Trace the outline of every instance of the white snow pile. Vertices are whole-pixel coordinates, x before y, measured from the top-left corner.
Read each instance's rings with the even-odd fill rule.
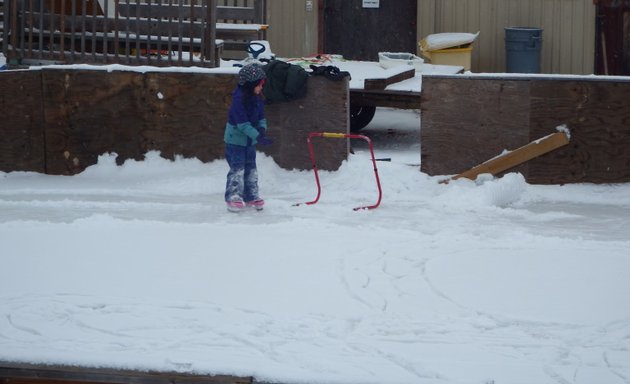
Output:
[[[312,171],[284,171],[270,158],[259,153],[260,187],[267,204],[263,212],[228,213],[222,197],[227,166],[223,160],[205,164],[195,159],[166,160],[151,152],[144,161],[130,161],[116,167],[114,154],[105,154],[82,174],[66,177],[24,172],[0,173],[0,360],[197,373],[252,375],[258,380],[282,383],[607,383],[629,383],[630,375],[630,185],[528,185],[520,174],[438,183],[442,178],[419,173],[419,115],[379,109],[374,121],[363,132],[374,139],[377,156],[392,158],[377,163],[383,189],[383,204],[373,211],[352,211],[356,205],[373,203],[377,196],[373,169],[365,143],[353,143],[354,154],[335,172],[320,172],[323,198],[315,205],[291,206],[315,198],[316,188]]]
[[[450,32],[448,33],[438,33],[429,35],[422,40],[421,47],[423,51],[433,51],[443,49],[450,48],[473,43],[479,35],[480,32],[474,33]]]

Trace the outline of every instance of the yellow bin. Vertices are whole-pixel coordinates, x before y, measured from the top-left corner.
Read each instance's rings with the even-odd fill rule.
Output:
[[[471,63],[472,43],[466,46],[429,51],[420,50],[422,56],[428,59],[432,64],[441,65],[463,66],[465,71],[470,71],[471,67]],[[422,48],[422,43],[420,45]]]

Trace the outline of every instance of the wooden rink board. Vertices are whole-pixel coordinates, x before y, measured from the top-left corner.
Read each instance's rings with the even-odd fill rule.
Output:
[[[622,183],[630,180],[630,81],[617,78],[592,77],[510,76],[505,77],[493,76],[427,76],[423,78],[421,143],[422,159],[421,170],[430,175],[449,175],[458,174],[497,156],[505,150],[514,150],[532,141],[556,132],[556,127],[566,125],[570,132],[570,143],[505,172],[521,172],[530,184],[595,183]]]
[[[8,71],[0,71],[0,171],[26,170],[44,173],[45,169],[45,164],[43,160],[44,146],[44,129],[42,107],[42,101],[41,74],[36,71],[24,71],[18,76],[10,76]]]
[[[226,375],[217,375],[189,374],[174,372],[143,371],[137,370],[71,366],[36,364],[0,361],[0,384],[207,384],[250,384],[254,382],[253,377],[242,377]]]
[[[141,160],[146,152],[159,149],[163,157],[171,159],[178,155],[207,162],[224,158],[223,134],[232,92],[236,84],[236,75],[184,72],[151,72],[84,70],[57,68],[39,71],[5,71],[0,74],[0,87],[3,97],[0,103],[0,111],[5,119],[0,129],[3,138],[1,146],[0,171],[32,171],[63,175],[75,174],[96,163],[99,155],[112,152],[117,154],[117,163],[121,164],[128,159]],[[268,134],[275,142],[269,147],[258,147],[285,169],[311,169],[306,138],[311,131],[348,132],[348,81],[332,81],[322,77],[312,77],[308,79],[306,96],[298,100],[266,106],[269,129]],[[318,144],[318,151],[322,151],[321,161],[318,165],[321,169],[336,170],[348,156],[348,141],[327,141]]]
[[[480,81],[472,79],[437,79],[426,77],[423,80],[421,127],[421,158],[422,170],[430,175],[443,175],[458,174],[502,153],[504,149],[514,149],[529,143],[529,112],[523,106],[528,100],[528,85],[526,81]]]
[[[555,126],[566,122],[571,132],[570,142],[566,147],[550,153],[545,157],[532,160],[529,166],[528,179],[538,183],[551,183],[558,184],[575,182],[616,183],[630,181],[630,81],[626,82],[574,81],[568,80],[560,82],[538,81],[531,83],[530,95],[531,105],[531,115],[530,135],[534,137],[545,131],[548,126]]]

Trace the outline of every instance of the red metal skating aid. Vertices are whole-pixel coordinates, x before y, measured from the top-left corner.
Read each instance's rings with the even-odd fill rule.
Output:
[[[333,133],[327,132],[314,132],[309,134],[307,140],[317,186],[317,197],[312,201],[294,204],[296,206],[301,204],[305,204],[309,205],[317,203],[321,194],[321,187],[318,174],[318,170],[312,143],[312,137],[335,138],[363,139],[368,142],[376,181],[378,189],[378,199],[376,203],[372,205],[355,207],[354,210],[367,209],[373,209],[379,207],[382,197],[382,192],[376,164],[376,160],[374,156],[372,141],[367,136],[356,134]]]

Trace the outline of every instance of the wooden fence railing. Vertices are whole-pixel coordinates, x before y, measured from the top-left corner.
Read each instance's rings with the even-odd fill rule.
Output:
[[[268,27],[266,15],[267,0],[217,0],[217,38],[224,41],[226,50],[239,51],[245,50],[249,41],[254,40],[261,40],[266,38],[266,31]]]
[[[190,0],[190,5],[184,5],[183,0],[172,0],[167,3],[158,2],[150,4],[156,8],[178,7],[181,11],[178,17],[153,17],[138,12],[134,14],[124,13],[125,9],[121,4],[130,5],[131,0],[104,1],[102,5],[94,0],[8,0],[10,4],[9,48],[8,53],[9,60],[16,60],[27,64],[40,62],[87,63],[170,66],[193,66],[212,67],[217,65],[217,60],[214,0]],[[192,15],[192,7],[202,7],[203,15]]]
[[[4,0],[5,22],[2,38],[6,42],[5,54],[10,62],[23,64],[74,63],[170,66],[189,66],[214,67],[219,65],[224,44],[229,44],[230,49],[243,49],[249,41],[263,38],[267,27],[264,23],[264,0],[251,0],[248,5],[234,6],[217,6],[217,0]]]

